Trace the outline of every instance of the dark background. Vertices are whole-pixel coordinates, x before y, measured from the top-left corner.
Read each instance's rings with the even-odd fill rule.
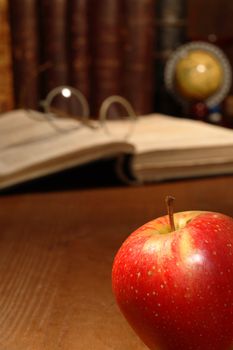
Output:
[[[230,61],[233,66],[233,2],[230,0],[188,0],[188,34],[189,38],[194,39],[207,39],[211,35],[215,35],[217,40],[217,44],[222,47],[224,51],[230,60]]]

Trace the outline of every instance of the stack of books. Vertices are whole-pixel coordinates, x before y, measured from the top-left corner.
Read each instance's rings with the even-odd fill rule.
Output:
[[[39,103],[51,89],[61,85],[68,85],[77,88],[85,95],[91,107],[92,115],[97,116],[99,108],[104,99],[111,95],[121,95],[129,100],[138,114],[146,114],[152,112],[154,107],[154,53],[156,8],[153,0],[40,0],[9,0],[9,21],[11,29],[11,47],[14,71],[14,95],[16,108],[22,107],[38,109]],[[0,4],[8,0],[1,0]],[[44,71],[41,67],[47,67]]]

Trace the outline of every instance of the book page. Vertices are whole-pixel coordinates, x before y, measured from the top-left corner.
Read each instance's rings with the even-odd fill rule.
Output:
[[[48,173],[101,158],[107,157],[122,153],[133,153],[133,146],[123,140],[117,139],[106,133],[104,129],[100,127],[93,129],[71,119],[50,120],[46,119],[42,113],[34,112],[29,112],[21,110],[8,113],[0,119],[0,180],[14,175],[23,173],[25,177],[27,172],[33,171],[35,177],[37,169],[40,174]]]
[[[157,114],[139,117],[136,123],[132,134],[129,141],[135,146],[135,152],[131,164],[131,170],[135,177],[141,179],[140,173],[147,170],[153,172],[155,179],[160,168],[169,169],[179,167],[181,170],[189,165],[192,168],[202,166],[202,170],[204,175],[204,167],[208,168],[211,164],[233,164],[233,130],[228,129],[221,127],[208,124],[204,122],[181,118],[178,118]],[[121,123],[115,122],[115,128],[120,130],[122,127]],[[171,170],[168,171],[172,174]]]
[[[200,121],[196,121],[182,118],[177,118],[155,114],[140,118],[136,124],[134,131],[130,140],[135,146],[137,154],[140,154],[149,152],[171,150],[179,150],[184,149],[188,150],[212,147],[233,146],[233,131],[225,128],[208,124]]]
[[[127,140],[135,146],[135,154],[145,154],[151,152],[177,150],[186,150],[201,149],[233,145],[233,130],[228,129],[221,127],[208,124],[204,122],[189,119],[173,117],[159,114],[152,114],[150,115],[142,116],[138,118],[134,125],[130,136]],[[125,126],[121,121],[109,121],[106,126],[108,128],[113,130],[112,134],[123,134]]]
[[[157,118],[155,115],[139,119],[135,132],[131,140],[135,146],[135,155],[131,165],[131,171],[136,177],[145,181],[178,177],[177,172],[180,177],[184,177],[211,174],[217,174],[222,172],[228,173],[232,171],[233,157],[233,130],[208,124],[200,121],[189,120],[157,115]],[[179,172],[174,171],[178,168]],[[148,171],[150,175],[147,178]]]

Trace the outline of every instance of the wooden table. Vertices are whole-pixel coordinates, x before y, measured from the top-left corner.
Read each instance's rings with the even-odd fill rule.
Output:
[[[176,198],[175,211],[197,209],[217,211],[233,216],[233,177],[219,177],[217,178],[171,182],[142,187],[121,187],[46,193],[31,193],[0,196],[0,350],[56,350],[142,350],[146,348],[133,332],[119,312],[111,292],[111,268],[114,255],[121,243],[129,233],[147,221],[165,213],[164,197],[168,194],[173,194]]]

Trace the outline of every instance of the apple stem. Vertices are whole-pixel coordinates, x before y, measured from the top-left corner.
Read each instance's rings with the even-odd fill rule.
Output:
[[[175,231],[174,214],[174,204],[175,198],[173,196],[169,195],[167,196],[166,197],[166,202],[167,210],[169,218],[170,228],[171,228],[171,232],[174,231]]]

